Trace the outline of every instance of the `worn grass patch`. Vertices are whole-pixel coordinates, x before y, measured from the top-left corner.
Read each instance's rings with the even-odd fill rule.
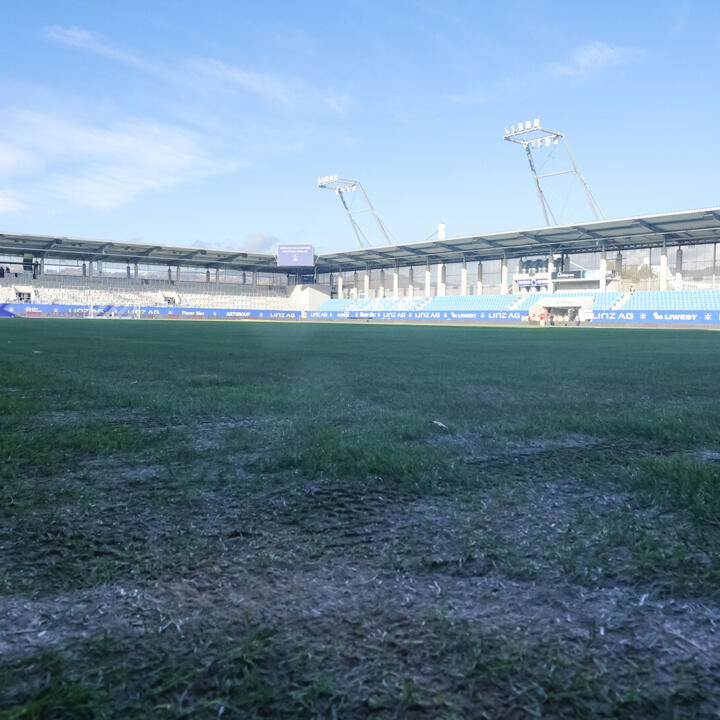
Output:
[[[720,702],[720,411],[713,393],[719,368],[718,334],[702,332],[256,324],[7,320],[0,331],[0,718],[286,718],[713,717]]]

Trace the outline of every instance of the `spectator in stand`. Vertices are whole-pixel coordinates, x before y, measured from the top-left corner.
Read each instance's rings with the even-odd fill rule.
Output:
[[[0,268],[0,278],[4,278],[5,274],[5,271],[3,267],[1,265]]]

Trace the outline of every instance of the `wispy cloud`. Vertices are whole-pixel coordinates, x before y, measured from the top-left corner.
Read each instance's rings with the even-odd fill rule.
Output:
[[[623,64],[637,55],[638,51],[634,49],[615,46],[600,41],[596,41],[576,48],[570,60],[562,63],[552,63],[547,67],[550,73],[558,76],[571,77],[580,77],[601,71],[607,68]]]
[[[601,41],[595,41],[576,47],[570,58],[562,62],[552,62],[534,72],[517,75],[511,75],[488,81],[485,89],[477,89],[445,95],[445,99],[458,105],[476,105],[486,103],[509,92],[516,93],[523,88],[547,87],[572,79],[577,83],[607,70],[630,62],[641,55],[641,51],[636,48],[615,46]]]
[[[143,57],[114,45],[109,41],[101,36],[86,30],[76,27],[51,26],[46,28],[44,32],[46,37],[68,47],[84,50],[103,57],[128,65],[144,69],[150,69],[151,65]]]
[[[296,78],[286,78],[237,66],[216,58],[187,58],[175,64],[164,64],[155,62],[140,54],[119,46],[93,32],[77,27],[52,26],[45,29],[45,37],[65,46],[85,51],[138,69],[172,84],[206,88],[209,82],[214,82],[217,87],[246,92],[269,102],[289,106],[305,105],[314,106],[320,103],[337,115],[344,115],[350,107],[351,99],[347,93],[319,90]]]
[[[200,136],[181,128],[140,120],[125,120],[108,127],[100,127],[40,112],[14,111],[2,117],[0,139],[15,147],[39,169],[43,195],[80,206],[102,209],[114,208],[133,201],[142,193],[164,189],[185,181],[234,169],[237,165],[212,150]],[[18,175],[18,170],[8,166],[0,175],[11,178]]]
[[[264,233],[255,233],[248,236],[245,243],[243,244],[242,249],[251,252],[261,252],[269,250],[273,248],[278,244],[279,240],[278,238],[270,234]]]
[[[341,93],[331,92],[324,96],[324,102],[327,108],[339,115],[343,115],[348,112],[352,104],[352,99],[350,95],[346,93]]]
[[[23,210],[27,208],[27,204],[13,193],[0,190],[0,214],[16,212]]]
[[[230,87],[236,87],[255,94],[268,100],[285,104],[289,104],[295,101],[297,93],[291,85],[267,74],[252,72],[230,65],[216,59],[196,59],[187,61],[186,66],[190,71],[205,78],[211,78],[219,81]]]

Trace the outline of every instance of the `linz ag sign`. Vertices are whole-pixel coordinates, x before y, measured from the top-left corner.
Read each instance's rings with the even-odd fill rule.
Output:
[[[278,245],[277,260],[278,266],[285,267],[314,267],[314,249],[312,244],[282,244]]]

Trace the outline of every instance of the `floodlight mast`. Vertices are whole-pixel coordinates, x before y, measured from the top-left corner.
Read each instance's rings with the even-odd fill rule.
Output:
[[[524,146],[545,221],[547,225],[558,224],[543,190],[541,180],[549,177],[573,173],[576,175],[582,187],[592,214],[596,220],[604,219],[604,215],[600,207],[578,167],[566,138],[562,132],[542,127],[538,118],[531,121],[520,122],[517,127],[512,124],[510,130],[505,128],[504,140]],[[566,170],[542,174],[538,174],[532,152],[534,148],[547,147],[558,144],[561,139],[570,160],[571,168]]]
[[[371,213],[382,235],[389,245],[394,242],[377,214],[364,189],[359,181],[349,180],[339,178],[338,174],[318,178],[318,187],[334,191],[340,198],[361,248],[371,247],[371,243],[362,229],[353,216],[359,213],[367,212]],[[345,199],[345,193],[355,192],[359,190],[367,206],[356,210],[351,209]]]

